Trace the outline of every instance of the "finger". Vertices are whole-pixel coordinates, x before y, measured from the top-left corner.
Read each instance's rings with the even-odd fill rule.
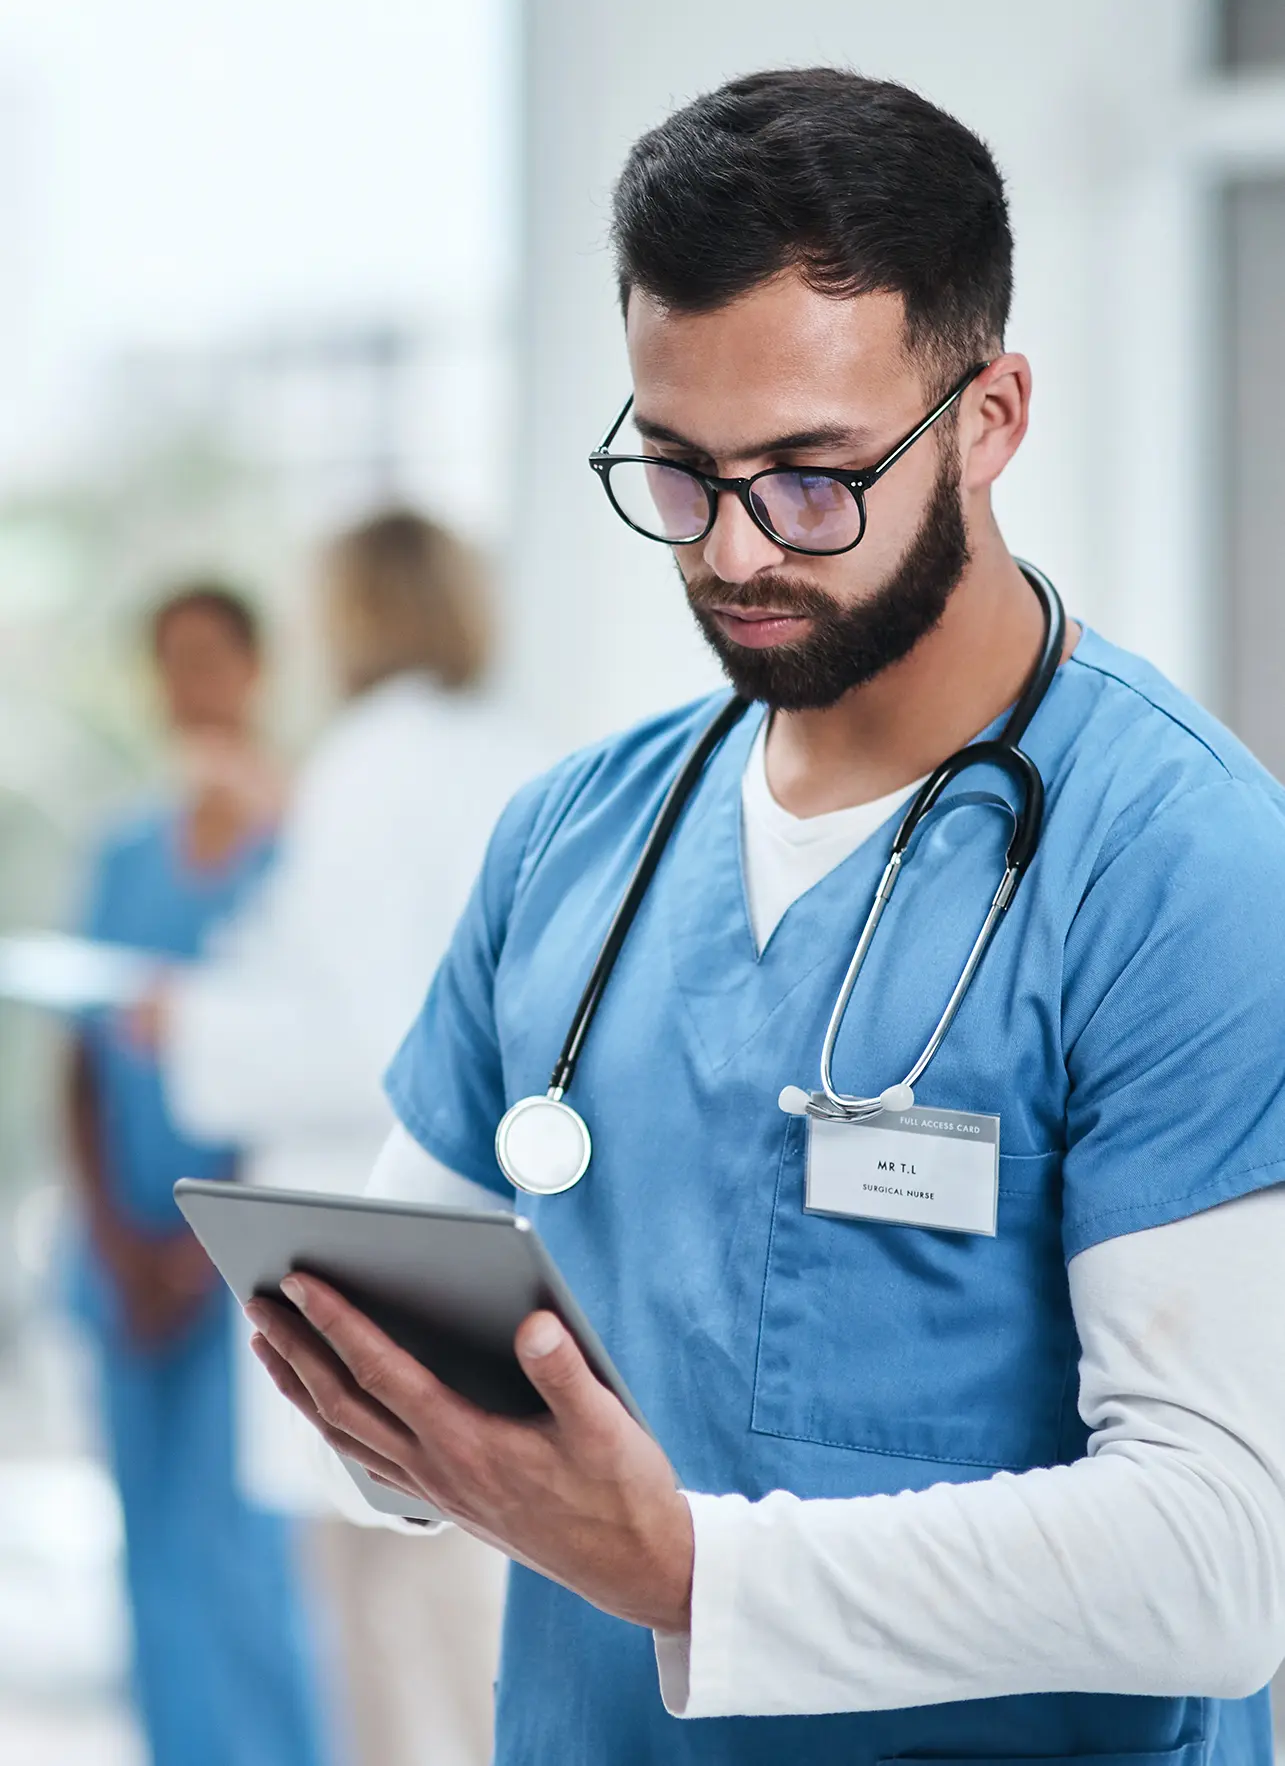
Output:
[[[395,1490],[400,1494],[412,1494],[404,1486],[400,1485],[391,1477],[375,1470],[371,1470],[370,1474],[372,1481],[378,1483],[383,1487]]]
[[[406,1474],[399,1466],[354,1437],[326,1422],[317,1410],[310,1393],[288,1362],[278,1353],[261,1333],[257,1332],[250,1338],[250,1346],[278,1390],[302,1414],[334,1451],[360,1464],[374,1476],[407,1494],[416,1494],[405,1486]]]
[[[478,1412],[448,1389],[434,1375],[332,1287],[318,1278],[294,1273],[281,1282],[282,1291],[326,1342],[348,1371],[355,1383],[416,1435],[440,1438]]]
[[[616,1401],[592,1372],[566,1327],[552,1312],[542,1311],[529,1315],[519,1327],[515,1341],[516,1353],[526,1375],[546,1402],[558,1423],[575,1427],[600,1427]]]
[[[281,1307],[255,1300],[246,1307],[247,1318],[291,1369],[306,1391],[323,1423],[346,1434],[394,1463],[402,1463],[414,1445],[414,1435],[374,1398],[356,1386],[346,1367],[324,1341]]]
[[[347,1369],[332,1349],[295,1314],[281,1307],[257,1301],[246,1307],[246,1317],[290,1370],[323,1421],[365,1440],[369,1431],[355,1427],[358,1416],[364,1413],[371,1426],[382,1426],[390,1439],[386,1441],[367,1440],[367,1444],[384,1452],[391,1441],[410,1443],[410,1434],[373,1399],[356,1387]]]

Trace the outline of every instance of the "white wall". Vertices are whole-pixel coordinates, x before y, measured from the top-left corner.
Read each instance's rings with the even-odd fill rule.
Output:
[[[629,143],[676,104],[734,74],[769,65],[838,62],[915,85],[981,131],[1009,180],[1017,247],[1017,295],[1009,343],[1032,356],[1037,389],[1032,434],[1001,488],[1000,509],[1010,543],[1053,573],[1072,607],[1109,633],[1146,650],[1188,686],[1206,685],[1200,601],[1191,383],[1177,367],[1192,341],[1191,200],[1175,151],[1184,83],[1197,46],[1199,0],[1081,0],[1073,8],[1010,0],[817,0],[803,8],[771,0],[650,0],[644,5],[582,0],[530,0],[525,13],[524,227],[519,344],[519,486],[509,579],[512,604],[510,686],[565,743],[580,741],[691,694],[718,678],[694,634],[666,552],[630,534],[611,513],[584,461],[629,389],[606,243],[610,188]]]

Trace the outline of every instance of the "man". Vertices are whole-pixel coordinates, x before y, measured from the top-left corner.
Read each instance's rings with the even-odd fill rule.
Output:
[[[253,1308],[273,1375],[333,1443],[514,1557],[498,1709],[499,1762],[833,1762],[1100,1758],[1268,1766],[1266,1682],[1285,1649],[1285,1414],[1278,1268],[1285,1249],[1285,964],[1278,932],[1285,796],[1232,737],[1143,663],[1072,624],[1055,678],[1022,741],[1048,788],[1041,845],[919,1090],[920,1121],[1001,1122],[993,1236],[916,1197],[922,1225],[889,1224],[856,1182],[870,1131],[783,1115],[781,1088],[815,1085],[824,1031],[912,787],[962,744],[998,733],[1041,654],[1041,606],[995,525],[990,490],[1026,432],[1031,369],[1004,346],[1012,250],[1000,177],[980,141],[908,90],[823,69],[755,75],[694,102],[634,147],[616,193],[615,233],[641,447],[655,507],[615,496],[632,523],[671,541],[693,612],[752,710],[715,753],[680,820],[608,985],[571,1090],[595,1138],[587,1177],[564,1194],[521,1200],[602,1334],[663,1446],[630,1423],[547,1313],[525,1321],[517,1350],[553,1414],[535,1426],[480,1417],[315,1280],[287,1283],[333,1354],[268,1305]],[[405,1133],[386,1149],[375,1182],[401,1194],[503,1193],[491,1139],[505,1106],[544,1087],[587,970],[667,787],[713,705],[668,716],[570,760],[516,800],[499,825],[471,906],[388,1082]],[[833,1051],[836,1087],[875,1096],[910,1070],[955,985],[1003,866],[1014,787],[993,767],[950,786],[921,830],[870,950]],[[808,1210],[808,1162],[825,1146],[842,1204]],[[858,506],[844,475],[883,463],[921,429]]]
[[[157,1060],[134,1021],[106,1011],[89,1017],[73,1050],[67,1102],[74,1166],[82,1187],[87,1229],[75,1296],[97,1351],[104,1425],[122,1505],[137,1700],[152,1766],[315,1766],[322,1756],[309,1633],[296,1586],[293,1536],[285,1523],[248,1505],[235,1484],[232,1390],[233,1317],[214,1271],[177,1211],[171,1191],[181,1175],[230,1180],[236,1175],[237,1151],[225,1142],[186,1135],[166,1107]],[[94,860],[86,927],[89,935],[181,959],[191,958],[261,882],[270,861],[281,786],[257,729],[262,667],[258,619],[246,601],[218,583],[201,581],[171,593],[152,618],[151,637],[159,692],[185,783],[175,801],[130,814],[107,838]]]

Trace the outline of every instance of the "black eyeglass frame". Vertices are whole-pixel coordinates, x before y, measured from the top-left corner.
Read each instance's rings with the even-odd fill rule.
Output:
[[[672,546],[697,544],[707,538],[717,520],[719,495],[730,492],[736,496],[756,526],[771,540],[788,551],[807,556],[839,556],[856,548],[864,537],[867,521],[865,494],[953,406],[972,382],[990,365],[988,361],[974,364],[923,420],[874,465],[858,470],[806,466],[770,467],[747,478],[710,476],[684,463],[653,455],[611,454],[611,445],[633,406],[635,396],[631,394],[600,444],[588,455],[588,464],[598,475],[614,510],[632,530],[651,540]],[[755,509],[752,488],[763,478],[786,474],[823,478],[837,482],[850,492],[858,509],[860,526],[856,538],[845,546],[827,549],[806,548],[783,539]],[[710,513],[703,529],[691,538],[669,539],[641,527],[624,510],[611,489],[611,469],[618,464],[660,465],[686,474],[704,488]]]

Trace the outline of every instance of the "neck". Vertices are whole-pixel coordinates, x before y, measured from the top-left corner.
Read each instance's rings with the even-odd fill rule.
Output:
[[[182,847],[186,861],[196,869],[219,869],[246,840],[267,826],[273,818],[273,774],[248,730],[231,728],[204,732],[190,743],[187,799],[183,820]]]
[[[768,736],[766,758],[769,787],[777,801],[795,816],[808,817],[870,801],[912,784],[973,738],[1019,697],[1040,652],[1044,630],[1042,608],[991,519],[972,537],[972,555],[940,621],[905,658],[823,710],[774,713]],[[1069,625],[1066,655],[1078,638],[1078,628]]]
[[[229,860],[246,839],[256,831],[256,822],[245,803],[222,790],[200,793],[190,804],[185,821],[183,847],[188,862],[196,869],[216,869]]]

